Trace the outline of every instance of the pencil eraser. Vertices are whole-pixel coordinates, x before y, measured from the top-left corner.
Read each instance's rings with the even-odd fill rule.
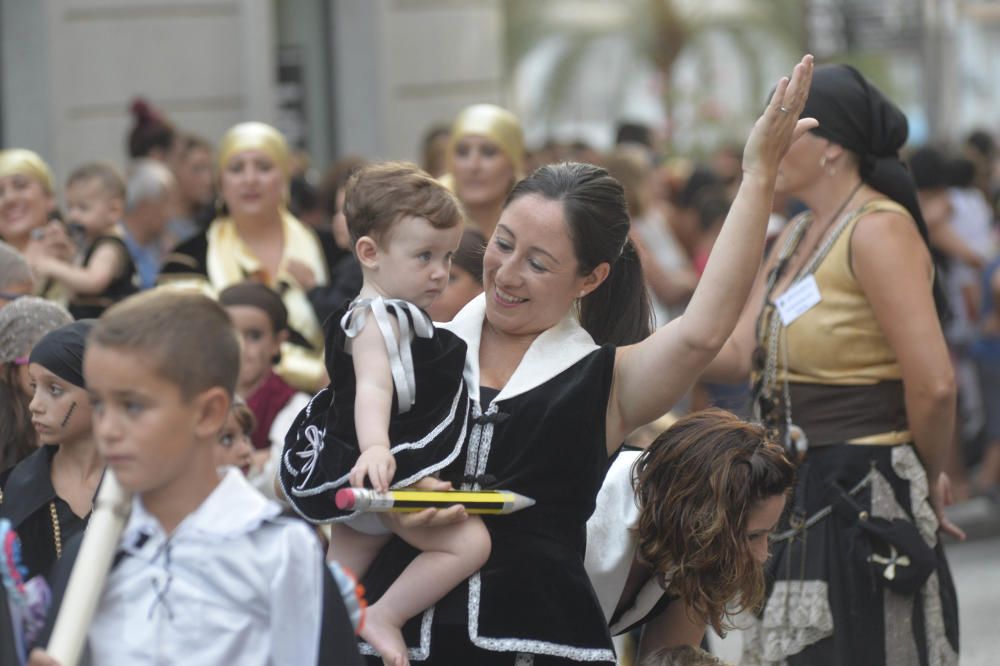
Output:
[[[338,509],[343,510],[350,510],[355,507],[356,501],[354,490],[350,488],[343,488],[338,490],[335,496],[335,502]]]

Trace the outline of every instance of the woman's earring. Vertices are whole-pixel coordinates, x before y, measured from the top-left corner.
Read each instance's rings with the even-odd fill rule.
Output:
[[[827,166],[829,161],[825,155],[821,157],[819,164],[823,168],[824,168],[828,175],[832,176],[837,173],[837,169],[835,165]]]

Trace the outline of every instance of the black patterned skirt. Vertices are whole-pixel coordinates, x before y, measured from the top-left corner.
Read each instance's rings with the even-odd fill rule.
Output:
[[[929,500],[927,475],[912,445],[835,445],[812,448],[799,471],[799,479],[771,547],[771,557],[766,566],[768,585],[766,604],[744,636],[743,665],[807,666],[953,665],[958,663],[958,617],[956,592],[937,532],[938,522]]]

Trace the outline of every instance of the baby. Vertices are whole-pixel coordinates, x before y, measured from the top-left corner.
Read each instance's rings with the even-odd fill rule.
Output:
[[[364,273],[360,296],[327,321],[326,365],[332,382],[301,412],[288,436],[280,472],[282,488],[297,512],[313,522],[342,521],[333,523],[329,555],[361,576],[393,532],[422,552],[369,610],[361,634],[390,665],[401,666],[409,663],[401,628],[404,622],[430,606],[483,565],[490,552],[490,537],[479,519],[431,529],[410,527],[338,510],[332,497],[339,488],[368,485],[380,491],[407,486],[444,468],[458,456],[465,437],[469,400],[463,377],[467,346],[449,331],[435,329],[424,310],[441,294],[447,283],[451,261],[463,233],[463,218],[458,202],[446,188],[418,168],[401,162],[366,166],[352,177],[346,186],[345,213],[355,253]]]

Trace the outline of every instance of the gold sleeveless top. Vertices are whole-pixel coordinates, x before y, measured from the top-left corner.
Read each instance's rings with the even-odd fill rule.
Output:
[[[901,371],[894,352],[886,340],[868,300],[854,274],[851,265],[850,247],[854,228],[863,216],[877,212],[895,212],[910,218],[906,209],[891,200],[879,199],[867,203],[850,214],[851,218],[813,274],[822,300],[785,328],[780,343],[781,349],[776,377],[778,381],[839,385],[870,385],[889,380],[901,380]],[[762,318],[758,338],[763,340],[766,335],[770,317],[777,316],[773,306],[767,306],[770,312]]]

